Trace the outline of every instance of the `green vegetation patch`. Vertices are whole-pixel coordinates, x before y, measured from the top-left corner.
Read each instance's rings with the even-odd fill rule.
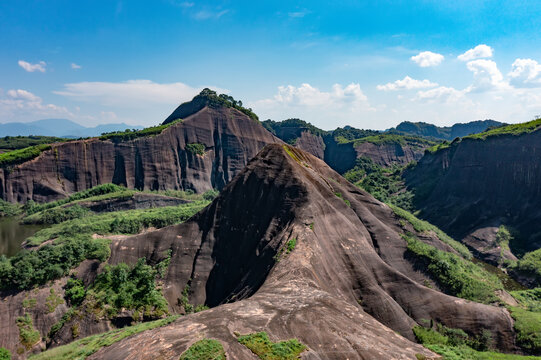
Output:
[[[26,290],[53,280],[63,277],[73,268],[77,266],[85,259],[97,259],[104,262],[110,255],[109,240],[105,239],[93,239],[88,235],[78,235],[66,240],[60,244],[47,244],[34,251],[24,250],[10,258],[4,256],[0,256],[0,289],[15,289]]]
[[[418,137],[408,136],[393,134],[381,134],[377,135],[369,136],[358,139],[353,140],[354,146],[358,146],[364,143],[371,143],[377,145],[406,145],[414,147],[423,148],[433,146],[435,142],[427,139]]]
[[[27,215],[29,215],[45,210],[60,206],[66,204],[74,202],[78,200],[82,200],[101,195],[120,192],[130,191],[124,187],[117,185],[108,183],[110,184],[102,184],[86,190],[75,193],[66,198],[56,201],[43,204],[36,204],[30,200],[25,206],[25,211]]]
[[[137,310],[144,314],[145,317],[160,317],[167,313],[167,302],[160,291],[156,286],[156,279],[157,271],[151,266],[145,264],[145,259],[141,258],[133,267],[123,263],[114,266],[106,265],[102,273],[99,274],[96,279],[86,291],[86,297],[85,301],[86,305],[109,317],[113,317],[122,309]]]
[[[499,301],[495,294],[495,290],[502,290],[503,286],[498,277],[473,263],[455,254],[439,250],[432,246],[424,243],[419,240],[412,234],[407,234],[402,236],[407,242],[407,247],[408,251],[425,264],[427,272],[434,278],[442,289],[447,293],[451,295],[474,301],[487,304],[494,303]]]
[[[36,355],[30,356],[29,359],[38,360],[62,360],[85,359],[102,348],[109,346],[123,339],[141,332],[170,324],[178,318],[178,316],[171,316],[167,318],[155,321],[142,323],[132,326],[114,330],[101,334],[95,335],[78,340],[66,345],[57,347]]]
[[[212,339],[204,339],[198,341],[192,345],[180,356],[180,360],[226,360],[225,352],[222,345],[219,341]]]
[[[392,204],[389,205],[396,215],[409,222],[418,233],[434,232],[439,239],[450,246],[466,259],[472,259],[472,255],[466,246],[457,241],[453,239],[439,228],[425,221],[419,219],[409,212],[399,207]]]
[[[378,165],[371,159],[367,157],[361,157],[356,160],[356,165],[343,175],[349,181],[368,192],[377,199],[383,202],[390,203],[412,211],[413,209],[413,193],[407,190],[401,175],[410,165],[403,167],[396,165],[388,168],[384,168]]]
[[[541,314],[541,288],[536,288],[534,289],[523,290],[517,291],[511,291],[510,293],[520,304],[523,308],[529,311],[540,312]]]
[[[532,132],[538,130],[541,126],[541,117],[540,117],[528,122],[516,124],[512,124],[494,128],[488,130],[480,133],[471,135],[464,137],[464,139],[468,138],[473,139],[485,139],[489,137],[507,135],[512,135],[516,136]]]
[[[11,360],[11,352],[5,348],[4,347],[0,347],[0,360]]]
[[[306,350],[306,346],[301,343],[296,339],[291,339],[275,343],[270,340],[266,332],[260,332],[246,335],[239,336],[238,341],[249,349],[261,359],[266,360],[290,360],[299,359],[302,352]]]
[[[0,200],[0,217],[7,216],[5,217],[10,217],[18,215],[22,212],[22,207],[18,205],[10,203],[1,199]]]
[[[512,354],[506,354],[490,351],[491,339],[490,333],[485,332],[479,336],[475,337],[468,336],[465,332],[459,329],[452,329],[439,325],[434,329],[429,329],[419,326],[413,328],[414,333],[418,341],[424,346],[437,354],[442,355],[444,360],[530,360],[539,359],[539,357],[531,356],[524,356]]]
[[[47,210],[41,211],[39,213],[33,214],[23,219],[23,223],[28,224],[57,224],[69,220],[85,217],[91,213],[89,209],[84,208],[77,204],[67,207],[61,207],[61,206]]]
[[[51,145],[45,144],[40,145],[32,146],[21,149],[19,149],[0,154],[0,166],[4,167],[4,166],[20,164],[27,161],[31,160],[37,157],[44,151],[51,149]]]
[[[6,136],[0,139],[0,149],[5,150],[13,150],[25,148],[38,145],[69,141],[69,139],[45,136],[34,136]]]
[[[161,133],[166,129],[171,126],[182,122],[182,119],[178,119],[169,123],[146,128],[141,130],[133,129],[127,129],[124,131],[117,131],[108,133],[104,133],[98,138],[101,140],[110,140],[116,143],[128,141],[143,137],[155,136]]]
[[[514,264],[510,264],[510,268],[526,274],[536,279],[537,283],[541,285],[541,248],[531,252],[526,253],[523,257]]]
[[[19,338],[22,345],[28,350],[34,345],[40,341],[41,337],[39,332],[34,328],[32,319],[29,314],[25,314],[25,316],[19,317],[17,318],[16,322],[19,329]]]
[[[53,287],[50,289],[50,293],[47,297],[46,300],[46,304],[48,313],[52,313],[56,310],[57,306],[58,306],[64,303],[64,301],[61,297],[57,295]]]
[[[204,144],[198,143],[190,143],[186,144],[186,150],[194,154],[203,156],[205,154],[205,150],[206,146]]]
[[[160,228],[185,221],[210,203],[206,200],[202,200],[175,206],[164,207],[139,210],[130,210],[99,214],[71,220],[60,223],[39,231],[25,241],[32,246],[36,246],[50,239],[56,239],[54,243],[60,243],[71,237],[83,234],[98,234],[102,235],[115,234],[137,234],[145,228],[152,227]]]
[[[514,326],[516,333],[516,338],[517,344],[529,352],[537,355],[541,354],[541,312],[533,312],[517,307],[509,307],[511,315],[515,321]]]

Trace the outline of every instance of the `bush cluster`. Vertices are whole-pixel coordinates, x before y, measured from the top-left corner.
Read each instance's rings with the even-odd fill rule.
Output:
[[[0,166],[16,165],[38,157],[42,152],[51,149],[51,145],[45,144],[37,145],[15,150],[0,154]]]
[[[85,259],[97,259],[104,262],[110,254],[109,241],[104,239],[91,240],[90,236],[79,235],[68,240],[60,244],[47,244],[36,250],[31,251],[27,250],[22,251],[10,258],[4,256],[0,256],[0,289],[18,289],[23,290],[30,289],[38,285],[42,285],[49,281],[63,277],[73,268]]]
[[[169,127],[175,124],[182,122],[182,119],[178,119],[166,124],[150,127],[141,130],[133,129],[127,129],[124,131],[117,131],[108,133],[104,133],[98,138],[101,140],[110,140],[116,143],[128,141],[136,139],[142,137],[154,136],[160,134],[164,130]]]

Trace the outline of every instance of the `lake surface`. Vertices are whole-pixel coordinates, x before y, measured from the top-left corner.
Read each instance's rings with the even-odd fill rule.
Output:
[[[33,235],[36,232],[45,227],[42,225],[23,225],[19,224],[20,218],[18,217],[0,217],[0,255],[5,255],[9,257],[14,255],[20,251],[22,242],[28,237]]]

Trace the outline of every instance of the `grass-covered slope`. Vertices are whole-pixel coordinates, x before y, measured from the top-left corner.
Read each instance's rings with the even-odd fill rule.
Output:
[[[45,144],[49,144],[59,142],[69,141],[69,139],[47,136],[6,136],[0,139],[0,151],[8,151],[20,149],[33,146]]]
[[[36,355],[30,356],[30,360],[82,360],[86,358],[102,348],[109,346],[123,339],[141,332],[163,326],[169,324],[178,318],[178,316],[173,316],[163,319],[139,324],[132,326],[114,330],[101,334],[90,336],[73,342],[67,345],[57,347]]]

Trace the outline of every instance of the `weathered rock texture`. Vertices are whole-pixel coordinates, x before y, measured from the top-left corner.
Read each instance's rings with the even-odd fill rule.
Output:
[[[12,202],[24,202],[31,199],[38,202],[49,201],[64,197],[74,192],[84,190],[103,183],[113,183],[137,189],[160,190],[170,189],[204,191],[214,188],[221,189],[237,174],[241,171],[251,158],[267,144],[281,142],[261,126],[261,124],[236,109],[224,107],[212,108],[204,106],[196,112],[186,117],[183,122],[171,126],[156,136],[150,136],[123,142],[102,141],[95,138],[52,145],[52,149],[44,152],[37,158],[19,165],[0,168],[0,198]],[[186,150],[186,145],[191,143],[205,144],[205,153],[201,155]]]
[[[406,184],[416,192],[415,202],[422,211],[421,216],[458,238],[464,238],[480,229],[505,225],[517,231],[519,235],[511,244],[511,250],[528,251],[541,247],[541,206],[541,130],[518,136],[508,135],[488,138],[484,140],[467,139],[453,143],[451,147],[424,156],[417,166],[406,173]]]
[[[292,147],[276,144],[265,147],[210,205],[185,223],[113,241],[109,263],[134,263],[143,256],[152,264],[159,263],[171,249],[171,261],[164,278],[163,291],[172,312],[183,313],[180,297],[187,286],[190,304],[206,304],[214,308],[203,312],[182,317],[170,325],[128,338],[92,354],[92,359],[176,359],[194,342],[203,338],[214,338],[222,342],[230,359],[253,359],[253,354],[238,343],[235,333],[266,331],[274,341],[296,337],[309,348],[302,358],[312,359],[415,359],[417,354],[424,354],[428,359],[438,357],[414,342],[412,327],[431,319],[450,328],[461,328],[473,336],[490,329],[496,347],[505,351],[515,351],[513,322],[506,309],[458,299],[424,286],[428,278],[414,267],[406,253],[406,242],[400,235],[403,231],[400,221],[390,208],[348,182],[319,159]],[[424,236],[421,240],[443,249],[449,248],[437,239]],[[70,334],[67,330],[57,341],[68,341]]]
[[[414,339],[411,329],[424,319],[432,319],[449,327],[464,329],[472,335],[488,329],[495,335],[494,343],[502,350],[514,350],[513,322],[505,309],[479,304],[448,296],[422,285],[427,278],[405,258],[406,244],[400,235],[401,225],[391,209],[349,183],[320,160],[296,149],[273,145],[265,148],[210,206],[186,223],[126,239],[113,244],[111,262],[133,262],[142,255],[156,263],[167,249],[172,249],[171,264],[166,275],[164,293],[173,311],[181,311],[177,301],[186,285],[190,288],[189,301],[194,304],[206,304],[217,307],[199,314],[185,316],[169,326],[130,338],[96,353],[93,358],[126,358],[143,359],[151,353],[166,359],[178,357],[192,342],[207,337],[216,338],[224,344],[230,358],[249,359],[253,356],[236,341],[234,332],[245,333],[266,330],[274,340],[296,337],[310,348],[305,358],[324,359],[365,359],[370,358],[411,359],[418,353],[434,356],[422,348],[408,341]],[[296,247],[289,253],[285,248],[291,239],[296,239]]]

